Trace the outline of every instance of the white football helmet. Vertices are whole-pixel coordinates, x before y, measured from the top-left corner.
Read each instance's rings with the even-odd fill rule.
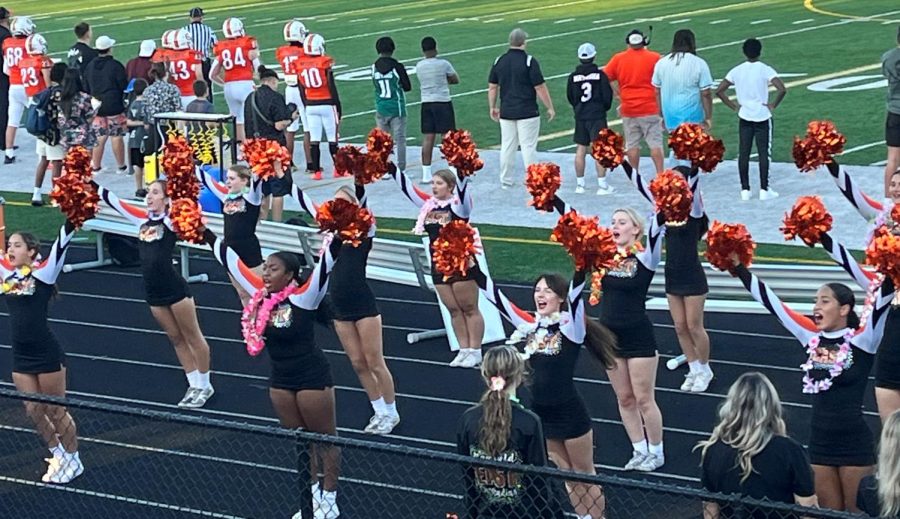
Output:
[[[12,19],[10,26],[10,30],[13,35],[22,36],[28,36],[34,33],[35,29],[35,25],[31,18],[26,16],[17,16]]]
[[[173,50],[175,41],[175,30],[167,30],[162,34],[161,39],[161,47],[164,49]]]
[[[26,52],[30,55],[45,55],[48,50],[47,42],[43,36],[39,34],[32,34],[26,38],[25,45]]]
[[[288,22],[284,27],[283,33],[284,35],[284,40],[288,42],[302,42],[307,35],[308,31],[303,23],[298,20],[293,20]]]
[[[311,33],[306,36],[303,46],[305,54],[312,56],[320,56],[325,54],[325,40],[320,34]]]
[[[237,18],[232,17],[230,18],[226,18],[223,23],[223,33],[225,37],[229,39],[241,37],[245,35],[244,26],[241,20]]]
[[[191,48],[192,40],[190,32],[183,28],[172,31],[174,33],[172,37],[173,41],[171,49],[175,50],[187,50]]]

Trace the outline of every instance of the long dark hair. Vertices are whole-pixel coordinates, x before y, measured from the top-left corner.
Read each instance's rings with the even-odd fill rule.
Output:
[[[671,49],[671,54],[684,53],[696,54],[696,42],[694,33],[688,29],[680,29],[673,35],[673,43]]]
[[[709,228],[710,221],[708,216],[705,212],[700,218],[700,225],[701,231],[697,237],[698,241],[702,241],[703,237],[707,232]],[[692,169],[687,166],[680,165],[673,168],[673,170],[683,175],[688,180]],[[699,197],[699,192],[694,194]]]
[[[514,385],[519,386],[524,380],[526,372],[524,360],[513,347],[504,345],[491,348],[485,353],[481,368],[481,374],[488,388],[481,397],[482,413],[478,436],[479,447],[492,457],[497,457],[506,450],[509,440],[512,424],[512,405],[507,394],[507,388]],[[492,381],[493,377],[503,377],[505,386],[499,390],[492,390]]]
[[[10,234],[10,237],[18,235],[22,240],[28,250],[35,250],[34,256],[31,259],[32,264],[40,256],[41,248],[41,242],[33,233],[24,231],[18,231]],[[58,295],[58,290],[55,284],[52,287],[52,296],[55,297]]]
[[[855,296],[852,290],[847,285],[840,283],[827,283],[826,286],[833,291],[836,300],[840,306],[848,305],[850,306],[850,310],[847,316],[847,326],[854,330],[858,329],[860,325],[860,319],[855,310]]]
[[[271,254],[270,256],[278,259],[285,267],[286,271],[292,273],[292,279],[299,284],[302,284],[303,280],[302,271],[303,273],[302,265],[299,256],[293,253],[282,251],[278,251]]]
[[[82,91],[82,83],[79,69],[75,66],[66,70],[65,74],[61,83],[60,100],[60,106],[66,117],[71,117],[71,112],[74,100],[79,96]]]
[[[593,357],[597,361],[606,369],[614,369],[616,365],[616,359],[614,353],[617,347],[615,335],[603,325],[585,315],[586,335],[584,345]],[[533,288],[543,279],[551,290],[563,300],[561,310],[568,309],[567,296],[569,282],[559,274],[553,273],[546,273],[539,276],[534,283]]]
[[[151,65],[151,67],[149,71],[149,75],[153,81],[158,81],[163,80],[167,76],[167,72],[166,65],[160,62],[156,62]]]

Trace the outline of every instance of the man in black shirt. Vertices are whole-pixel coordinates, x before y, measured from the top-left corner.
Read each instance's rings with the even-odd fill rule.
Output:
[[[593,140],[601,129],[607,128],[607,112],[611,107],[613,95],[608,77],[594,61],[597,49],[590,43],[584,43],[578,49],[579,64],[573,73],[569,75],[567,83],[567,98],[574,110],[575,121],[574,142],[576,143],[575,166],[577,180],[576,193],[584,193],[585,157]],[[605,168],[595,161],[598,175],[598,195],[610,194],[615,190],[607,184]]]
[[[6,128],[8,123],[9,89],[9,78],[6,74],[0,73],[0,128]],[[0,7],[0,46],[2,46],[3,40],[12,36],[9,27],[11,13],[6,7]],[[0,52],[0,70],[3,70],[4,56]],[[5,140],[0,139],[0,150],[5,150]]]
[[[506,189],[514,185],[510,174],[514,165],[516,147],[521,147],[526,167],[535,162],[536,149],[540,127],[540,119],[536,98],[540,98],[547,111],[548,122],[555,118],[555,111],[537,60],[525,52],[527,34],[522,29],[516,28],[509,35],[510,48],[507,53],[497,58],[492,66],[489,77],[488,99],[491,119],[500,123],[501,133],[500,179],[502,188]],[[499,90],[500,108],[496,107]]]
[[[92,33],[90,25],[84,21],[74,27],[74,32],[78,41],[69,49],[67,57],[69,67],[77,67],[82,75],[82,79],[84,79],[84,72],[88,64],[98,56],[98,51],[91,47]]]
[[[84,88],[89,95],[100,104],[92,123],[98,139],[97,144],[93,149],[93,170],[100,171],[102,164],[102,159],[106,141],[110,139],[119,174],[127,173],[127,165],[125,161],[124,136],[127,131],[127,119],[125,115],[124,94],[128,81],[124,66],[112,57],[112,48],[116,41],[107,36],[99,36],[96,43],[98,54],[82,71]]]

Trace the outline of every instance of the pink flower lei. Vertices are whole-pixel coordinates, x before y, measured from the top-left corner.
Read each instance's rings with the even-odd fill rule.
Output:
[[[807,344],[808,360],[799,367],[805,372],[803,379],[803,393],[814,394],[828,390],[833,384],[833,379],[841,374],[844,369],[852,365],[852,347],[851,342],[854,335],[854,331],[849,331],[843,335],[844,342],[838,346],[834,364],[832,364],[829,370],[828,378],[819,380],[815,380],[809,375],[809,371],[815,368],[814,357],[817,353],[821,337],[817,335],[810,339]]]
[[[413,229],[413,234],[421,235],[425,233],[424,223],[427,216],[431,211],[437,208],[443,208],[453,204],[459,204],[459,198],[454,196],[450,199],[442,201],[433,196],[427,200],[420,209],[415,226]]]
[[[874,307],[876,296],[882,285],[885,278],[884,274],[878,272],[868,285],[864,305],[860,317],[860,324],[859,328],[863,329],[866,325]]]
[[[268,293],[265,289],[258,290],[244,308],[242,314],[241,323],[243,336],[245,340],[248,353],[252,356],[258,355],[263,349],[265,345],[265,339],[264,335],[272,310],[291,295],[298,286],[293,282],[267,299]]]

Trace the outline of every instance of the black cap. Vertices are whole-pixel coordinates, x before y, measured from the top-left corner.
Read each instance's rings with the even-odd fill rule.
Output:
[[[8,9],[4,7],[0,7],[0,20],[4,20],[9,18],[11,14],[11,13]]]
[[[190,10],[190,12],[189,16],[192,18],[198,17],[202,17],[204,14],[202,8],[198,7],[195,7]]]

